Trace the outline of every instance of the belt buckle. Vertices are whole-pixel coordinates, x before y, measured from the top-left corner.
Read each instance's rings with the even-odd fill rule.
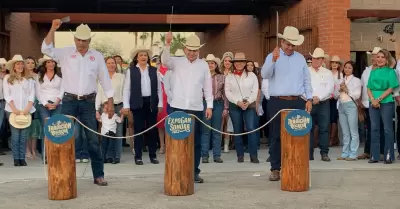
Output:
[[[77,95],[77,100],[84,100],[83,97],[85,96],[79,95]]]

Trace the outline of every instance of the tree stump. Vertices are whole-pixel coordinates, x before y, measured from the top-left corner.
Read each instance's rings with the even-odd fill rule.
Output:
[[[164,188],[164,193],[169,196],[185,196],[194,194],[194,132],[194,124],[192,130],[189,136],[183,140],[178,140],[174,139],[165,131],[165,142],[166,146],[165,161]]]
[[[288,133],[285,128],[285,119],[289,111],[281,111],[281,131],[280,135],[281,137],[281,190],[286,191],[297,192],[308,191],[310,186],[309,159],[310,133],[304,136],[293,136]]]
[[[46,154],[48,166],[48,195],[50,200],[65,200],[77,198],[76,168],[75,157],[75,144],[74,137],[70,138],[66,143],[61,144],[57,144],[52,142],[45,137]]]

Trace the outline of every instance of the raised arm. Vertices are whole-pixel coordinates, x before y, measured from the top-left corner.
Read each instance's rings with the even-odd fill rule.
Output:
[[[172,34],[173,33],[169,32],[165,35],[166,43],[164,49],[161,56],[161,60],[162,64],[168,68],[168,70],[174,70],[173,60],[170,55],[170,47],[172,39]]]
[[[58,60],[60,61],[63,55],[63,50],[61,49],[54,48],[54,38],[55,32],[61,25],[61,21],[60,19],[57,19],[53,20],[51,28],[48,33],[43,42],[41,48],[41,52],[51,57],[56,60]]]
[[[163,95],[161,83],[161,79],[159,75],[159,73],[157,73],[157,90],[159,102],[158,103],[158,107],[161,108],[163,107]]]

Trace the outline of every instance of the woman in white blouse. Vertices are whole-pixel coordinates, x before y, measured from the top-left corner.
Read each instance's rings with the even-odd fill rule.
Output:
[[[25,61],[21,55],[15,55],[11,60],[7,62],[7,68],[10,72],[10,74],[5,76],[3,82],[4,97],[7,103],[5,109],[7,113],[7,117],[10,118],[11,113],[18,115],[24,115],[31,118],[31,114],[35,112],[33,105],[35,97],[34,84],[34,79],[27,74],[24,67],[24,61]],[[11,137],[12,149],[14,161],[14,166],[26,166],[27,164],[25,160],[26,150],[26,144],[28,136],[28,128],[16,128],[11,125],[10,127],[11,131]]]
[[[125,77],[122,73],[117,73],[117,63],[114,57],[107,57],[105,60],[109,75],[111,79],[113,90],[115,91],[114,96],[114,109],[116,114],[121,117],[120,111],[123,106],[123,89]],[[116,164],[120,163],[121,154],[122,150],[122,139],[113,139],[109,141],[103,141],[102,144],[103,151],[104,163],[109,163]],[[98,83],[98,89],[96,97],[96,104],[95,102],[96,110],[96,119],[100,121],[100,115],[101,109],[104,103],[108,101],[107,97],[104,94],[103,88]],[[119,137],[123,136],[123,123],[117,123],[117,127],[116,131],[115,136]]]
[[[225,83],[225,94],[229,102],[229,113],[233,123],[234,133],[243,133],[244,121],[247,131],[253,131],[255,128],[255,117],[257,117],[256,110],[256,103],[258,92],[258,79],[256,75],[247,71],[246,66],[247,61],[244,53],[236,53],[232,61],[234,64],[234,72],[227,75]],[[250,161],[253,163],[259,163],[258,156],[258,140],[255,132],[248,135],[248,149],[250,156]],[[235,136],[234,140],[238,161],[240,163],[244,162],[244,149],[242,136]]]
[[[359,78],[354,77],[353,73],[355,69],[355,63],[351,61],[347,61],[344,66],[344,78],[339,81],[339,86],[338,90],[339,96],[338,104],[340,126],[343,133],[343,145],[341,157],[338,158],[338,160],[342,160],[353,161],[357,159],[357,152],[359,145],[358,118],[358,113],[356,101],[360,98],[362,85]]]

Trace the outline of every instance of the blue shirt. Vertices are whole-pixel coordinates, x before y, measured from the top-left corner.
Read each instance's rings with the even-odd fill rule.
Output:
[[[267,57],[262,68],[261,73],[262,78],[269,80],[269,86],[268,88],[270,96],[300,96],[304,94],[306,95],[307,99],[312,99],[312,95],[311,76],[306,63],[304,56],[297,52],[294,52],[291,56],[286,55],[280,48],[280,56],[275,63],[272,60],[273,56],[271,52]]]

